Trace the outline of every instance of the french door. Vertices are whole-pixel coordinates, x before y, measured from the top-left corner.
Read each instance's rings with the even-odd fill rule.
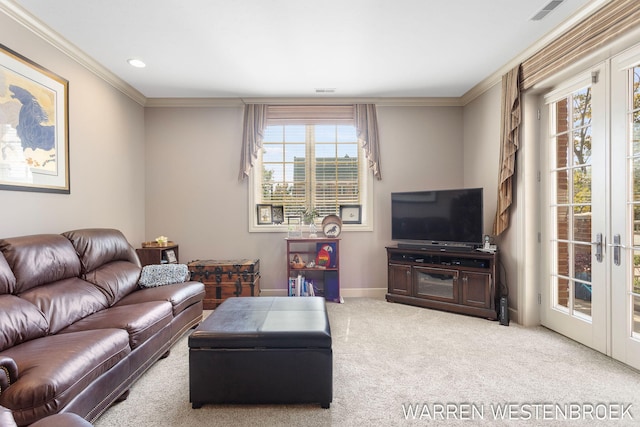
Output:
[[[542,223],[541,256],[542,265],[541,320],[544,325],[636,368],[640,368],[640,79],[640,48],[620,55],[589,70],[544,96],[542,128],[548,137],[546,143],[541,144]]]
[[[612,314],[612,357],[640,369],[640,46],[614,57],[611,63],[612,85],[612,114],[611,138],[613,147],[612,154],[611,188],[612,200],[610,235],[611,239],[609,246],[611,268]]]

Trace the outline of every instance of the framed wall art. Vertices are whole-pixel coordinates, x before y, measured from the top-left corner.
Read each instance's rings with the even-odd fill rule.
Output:
[[[268,204],[257,204],[257,224],[260,225],[272,224],[272,205]]]
[[[68,81],[53,73],[6,47],[0,44],[0,190],[36,191],[70,194],[69,175],[68,104]]]
[[[362,221],[361,216],[361,205],[340,205],[340,217],[342,220],[343,224],[361,224]]]
[[[281,204],[280,206],[272,206],[272,222],[275,224],[282,224],[284,221],[284,208]]]

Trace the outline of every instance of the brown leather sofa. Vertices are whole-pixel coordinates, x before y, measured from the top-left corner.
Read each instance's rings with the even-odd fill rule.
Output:
[[[114,402],[126,397],[129,388],[155,361],[167,354],[170,348],[185,332],[199,323],[202,319],[204,284],[194,281],[144,288],[137,285],[142,269],[135,251],[121,232],[111,229],[85,229],[58,234],[44,234],[0,239],[0,405],[10,410],[18,426],[28,425],[56,413],[75,413],[91,423]]]

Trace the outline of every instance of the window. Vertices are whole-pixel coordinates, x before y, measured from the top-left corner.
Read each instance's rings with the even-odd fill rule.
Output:
[[[325,216],[332,214],[340,215],[340,206],[349,205],[358,205],[362,207],[361,216],[362,224],[345,226],[342,229],[369,229],[371,215],[367,205],[370,200],[372,179],[367,172],[366,161],[363,150],[359,145],[355,126],[343,124],[279,124],[266,126],[262,147],[251,177],[253,201],[250,205],[270,205],[283,208],[283,225],[274,224],[258,225],[255,208],[251,217],[250,231],[282,231],[291,218],[302,218],[305,210],[315,209],[318,215],[315,221],[319,225]]]

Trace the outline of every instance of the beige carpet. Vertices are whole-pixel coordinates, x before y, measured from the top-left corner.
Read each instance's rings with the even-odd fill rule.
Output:
[[[346,299],[344,304],[328,303],[333,341],[334,363],[334,396],[330,409],[322,409],[317,405],[206,405],[200,409],[192,409],[189,400],[187,338],[183,338],[174,347],[169,357],[158,362],[132,387],[129,399],[108,409],[95,423],[96,427],[193,426],[330,426],[461,425],[575,426],[592,425],[615,426],[640,425],[640,373],[605,356],[541,327],[524,328],[512,323],[508,328],[487,320],[370,299]],[[410,405],[414,412],[408,414]]]

